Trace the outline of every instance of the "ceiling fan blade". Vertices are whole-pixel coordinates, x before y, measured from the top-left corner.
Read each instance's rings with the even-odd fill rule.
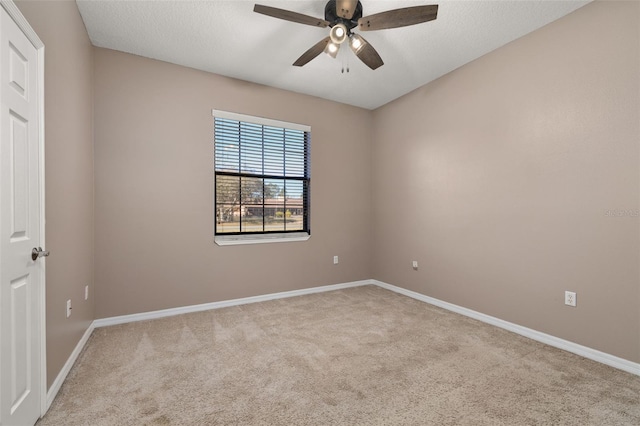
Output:
[[[309,49],[298,58],[293,64],[294,66],[298,66],[300,67],[305,65],[324,51],[327,45],[330,41],[330,37],[326,37],[316,44]]]
[[[433,20],[437,18],[438,5],[427,5],[425,6],[419,6],[396,9],[383,12],[360,18],[358,23],[360,31],[367,31],[394,28],[417,24]]]
[[[336,0],[336,15],[345,19],[350,19],[352,18],[359,0]]]
[[[255,4],[254,8],[254,12],[277,18],[297,23],[323,28],[329,25],[328,21],[295,12],[263,5]]]
[[[379,55],[372,45],[367,42],[364,38],[357,34],[352,34],[351,39],[349,44],[351,48],[358,58],[373,70],[374,70],[383,65],[384,63]]]

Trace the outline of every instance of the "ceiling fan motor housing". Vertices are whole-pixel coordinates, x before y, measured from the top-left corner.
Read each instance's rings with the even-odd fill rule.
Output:
[[[358,21],[362,16],[363,11],[361,2],[359,0],[358,2],[353,15],[351,19],[345,19],[337,15],[336,6],[336,0],[329,0],[325,7],[325,20],[329,22],[329,26],[333,27],[338,24],[342,23],[347,29],[348,33],[350,33],[350,30],[358,26]]]

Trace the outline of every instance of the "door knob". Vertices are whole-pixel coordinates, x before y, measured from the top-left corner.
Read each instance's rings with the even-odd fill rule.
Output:
[[[32,250],[31,256],[33,261],[35,261],[39,258],[41,257],[45,257],[49,256],[50,252],[48,251],[44,251],[41,247],[35,248],[35,246]]]

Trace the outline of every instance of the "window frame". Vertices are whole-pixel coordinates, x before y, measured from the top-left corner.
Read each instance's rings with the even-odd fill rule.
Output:
[[[310,165],[310,148],[311,126],[266,118],[212,109],[213,123],[213,206],[214,210],[213,221],[214,240],[217,245],[227,245],[250,244],[284,242],[305,241],[309,239],[311,234],[310,195],[311,180]],[[303,224],[307,228],[302,230],[248,232],[217,233],[217,182],[218,176],[227,176],[234,175],[234,173],[216,171],[215,142],[215,118],[232,120],[265,126],[301,131],[306,133],[304,155],[305,176],[301,179],[297,177],[291,180],[301,180],[306,187],[306,197],[304,197],[303,206],[305,218]],[[266,179],[275,177],[272,175],[264,175],[264,170],[262,175],[252,177]],[[284,180],[292,178],[284,175],[276,177]],[[239,170],[237,176],[241,177],[247,174]]]

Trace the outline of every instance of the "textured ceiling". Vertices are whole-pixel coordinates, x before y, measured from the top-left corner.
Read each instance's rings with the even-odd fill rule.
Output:
[[[378,52],[386,64],[374,71],[370,70],[344,45],[336,60],[322,54],[300,69],[291,65],[303,52],[326,36],[330,30],[284,21],[252,12],[255,1],[229,0],[189,1],[111,0],[76,0],[92,42],[95,46],[108,48],[228,76],[370,109],[377,108],[497,48],[571,12],[591,1],[554,0],[468,1],[362,0],[364,16],[396,8],[428,4],[440,4],[437,20],[413,26],[362,33]],[[293,1],[257,0],[258,3],[323,18],[326,1]]]

